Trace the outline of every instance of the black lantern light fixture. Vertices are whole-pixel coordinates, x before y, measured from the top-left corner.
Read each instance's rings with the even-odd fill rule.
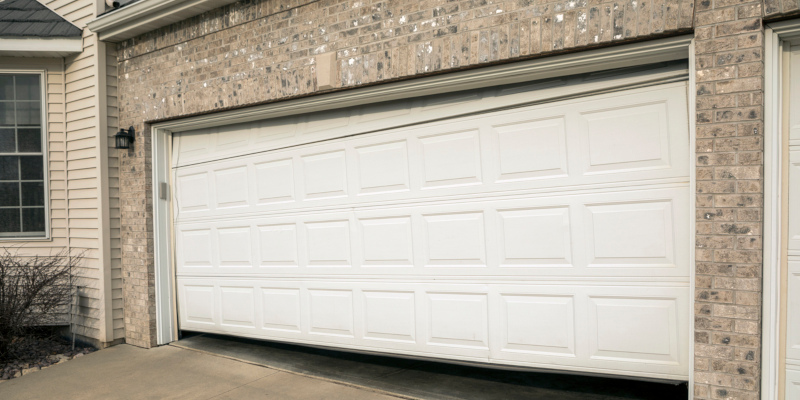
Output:
[[[135,139],[135,131],[132,126],[127,130],[121,128],[118,133],[115,134],[115,149],[129,149],[134,141]]]

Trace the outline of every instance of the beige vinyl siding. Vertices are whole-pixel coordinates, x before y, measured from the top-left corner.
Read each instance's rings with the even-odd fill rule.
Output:
[[[0,241],[0,246],[22,246],[26,254],[50,254],[66,248],[73,253],[84,252],[85,260],[77,272],[79,287],[79,315],[76,319],[76,333],[100,345],[124,338],[119,210],[119,178],[117,151],[109,137],[117,130],[116,71],[116,56],[114,48],[98,41],[97,36],[85,29],[85,24],[94,17],[98,2],[87,0],[41,1],[51,9],[84,30],[82,53],[62,59],[35,59],[9,58],[5,64],[22,63],[47,70],[47,112],[51,241]]]
[[[96,12],[97,3],[95,1],[87,0],[57,0],[53,1],[43,0],[38,0],[43,4],[74,24],[81,28],[85,28],[86,24],[93,19]]]
[[[67,233],[67,207],[66,194],[67,180],[65,171],[66,159],[64,104],[64,68],[63,59],[45,58],[22,58],[0,57],[0,68],[6,70],[35,71],[44,71],[45,105],[46,147],[48,183],[50,235],[50,240],[0,240],[0,247],[7,249],[12,252],[17,252],[21,255],[36,255],[45,256],[57,253],[68,246]]]
[[[66,59],[66,140],[65,145],[67,158],[66,165],[67,180],[66,193],[68,204],[69,245],[73,251],[85,253],[85,259],[79,275],[80,318],[77,322],[76,333],[105,341],[102,324],[104,309],[102,301],[103,283],[103,267],[101,258],[100,204],[99,175],[97,160],[100,155],[100,149],[98,145],[98,131],[96,123],[97,100],[94,94],[97,88],[95,53],[97,49],[95,37],[84,32],[83,53]],[[64,9],[81,9],[74,4],[65,4],[60,8],[55,10],[66,17]]]
[[[107,148],[107,177],[109,217],[110,261],[112,303],[113,339],[121,339],[125,338],[123,310],[121,243],[120,205],[119,192],[119,163],[118,150],[115,149],[113,136],[118,128],[118,120],[117,83],[118,79],[116,45],[105,45],[106,51],[105,59],[106,65],[106,95],[106,117],[107,123],[106,130],[108,135]]]

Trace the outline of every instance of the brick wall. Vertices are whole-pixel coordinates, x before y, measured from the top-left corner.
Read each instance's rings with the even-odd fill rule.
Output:
[[[338,68],[338,89],[621,43],[689,32],[695,26],[697,82],[697,257],[695,398],[754,398],[758,397],[760,344],[761,232],[763,208],[763,10],[773,17],[797,10],[796,0],[766,2],[741,0],[653,0],[619,2],[598,0],[553,2],[526,0],[409,1],[270,0],[240,2],[134,38],[119,45],[119,94],[121,126],[134,125],[138,135],[135,150],[122,155],[121,180],[125,314],[127,342],[149,348],[155,340],[150,144],[146,122],[283,99],[315,92],[314,59],[320,53],[336,52]]]

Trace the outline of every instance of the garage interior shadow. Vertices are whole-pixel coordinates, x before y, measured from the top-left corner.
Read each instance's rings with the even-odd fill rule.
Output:
[[[320,378],[333,380],[392,393],[402,396],[426,399],[542,399],[587,400],[644,399],[688,399],[688,384],[684,382],[654,382],[629,379],[556,373],[508,370],[349,352],[210,334],[202,334],[183,331],[181,340],[171,344],[179,347],[211,353],[269,367]]]

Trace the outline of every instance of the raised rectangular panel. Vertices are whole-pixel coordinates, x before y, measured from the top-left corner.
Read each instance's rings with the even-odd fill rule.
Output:
[[[625,106],[581,113],[587,124],[586,142],[589,164],[586,172],[606,172],[664,167],[669,165],[669,146],[668,111],[666,101],[657,103]]]
[[[335,266],[350,265],[350,235],[349,220],[336,221],[305,223],[306,231],[309,266]]]
[[[305,189],[305,197],[309,199],[314,199],[347,196],[347,171],[344,151],[334,151],[326,153],[304,156],[301,158],[303,163],[303,178]]]
[[[220,286],[221,298],[221,324],[230,326],[255,327],[255,320],[254,305],[255,301],[253,288],[249,287],[232,287]]]
[[[567,176],[567,159],[565,121],[563,116],[544,120],[522,122],[494,127],[497,138],[499,165],[499,181],[521,180],[561,176]]]
[[[363,261],[364,265],[398,265],[409,266],[413,264],[412,245],[412,236],[411,217],[402,217],[363,219],[359,220],[361,227]]]
[[[180,231],[180,253],[182,262],[182,266],[191,267],[211,267],[213,264],[211,249],[212,249],[211,238],[211,231],[208,229],[203,229],[199,230],[192,230]]]
[[[210,285],[206,286],[194,285],[183,285],[183,309],[185,313],[185,321],[197,324],[209,324],[213,325],[215,323],[214,312],[214,287]]]
[[[173,166],[204,156],[210,151],[213,146],[212,142],[214,135],[201,131],[197,133],[187,133],[189,132],[176,133],[172,140],[177,144],[176,150],[173,154]]]
[[[300,309],[300,289],[278,288],[262,288],[263,329],[298,332],[301,330]]]
[[[355,110],[355,107],[344,108],[333,110],[313,113],[305,116],[306,122],[303,128],[303,134],[311,134],[323,130],[328,131],[346,126],[350,123],[351,117]]]
[[[678,364],[678,348],[677,299],[671,298],[627,297],[601,297],[589,296],[590,328],[589,333],[590,357],[594,359],[663,364]]]
[[[483,96],[482,92],[475,91],[470,92],[461,92],[453,94],[442,94],[423,98],[422,101],[423,106],[422,109],[427,111],[428,110],[447,106],[451,106],[468,102],[472,102],[480,100]]]
[[[461,132],[441,134],[421,137],[420,141],[422,145],[424,169],[424,187],[433,187],[481,183],[481,165],[479,135],[478,130],[470,130]]]
[[[409,190],[408,160],[407,145],[406,141],[397,141],[399,142],[386,143],[357,147],[356,150],[358,165],[359,188],[361,194]]]
[[[310,298],[310,333],[317,334],[343,336],[353,337],[353,304],[352,291],[348,290],[331,290],[313,289],[308,291]]]
[[[502,351],[548,355],[575,356],[575,337],[574,300],[572,296],[528,295],[506,294],[501,296],[503,309],[500,315],[501,321]]]
[[[787,300],[786,313],[787,317],[786,340],[786,357],[790,360],[795,360],[800,366],[800,261],[791,260],[788,262],[787,283]]]
[[[267,225],[258,227],[259,237],[259,249],[261,264],[263,266],[288,266],[293,267],[298,265],[297,238],[295,224],[284,224],[280,225]]]
[[[788,249],[795,253],[800,252],[800,206],[797,205],[800,204],[800,150],[794,150],[789,153],[788,176],[789,181],[788,190],[789,203],[791,208],[788,214]]]
[[[241,227],[221,228],[217,229],[219,260],[222,267],[252,267],[252,254],[250,232],[250,227]]]
[[[288,117],[278,118],[259,121],[251,123],[255,132],[255,140],[257,143],[266,142],[270,142],[295,136],[298,125],[298,119],[295,115]]]
[[[569,207],[551,208],[503,210],[498,212],[501,227],[500,234],[500,247],[503,266],[516,266],[557,265],[568,266],[571,262],[571,248]]]
[[[785,388],[785,400],[794,399],[800,399],[800,370],[794,369],[786,369]]]
[[[247,167],[244,166],[214,171],[215,180],[216,208],[221,208],[240,207],[248,205],[248,180]]]
[[[465,265],[486,266],[486,252],[485,247],[483,213],[476,212],[474,213],[460,213],[433,215],[427,215],[423,216],[425,222],[426,238],[425,246],[428,265]]]
[[[673,208],[671,201],[659,201],[655,202],[627,203],[586,206],[588,220],[591,224],[587,227],[587,231],[590,259],[590,264],[601,265],[623,265],[674,264]]]
[[[428,293],[429,316],[428,327],[428,344],[445,346],[479,348],[488,348],[488,305],[486,294],[461,293]]]
[[[205,172],[195,174],[179,176],[177,178],[177,204],[181,212],[202,211],[209,209],[209,189],[208,174]]]
[[[233,150],[246,148],[249,145],[250,133],[249,129],[244,125],[235,125],[222,128],[215,128],[218,132],[216,135],[216,151],[222,151],[227,152]]]
[[[415,305],[413,292],[373,291],[364,291],[364,337],[370,339],[410,342],[414,342],[416,329],[415,320]]]
[[[397,117],[403,115],[407,115],[412,112],[413,104],[413,99],[405,99],[394,101],[381,103],[359,107],[355,110],[357,114],[357,122],[361,123],[378,120],[385,120],[393,117]]]
[[[256,184],[258,203],[263,204],[294,201],[294,180],[292,159],[285,159],[268,162],[255,164]]]

